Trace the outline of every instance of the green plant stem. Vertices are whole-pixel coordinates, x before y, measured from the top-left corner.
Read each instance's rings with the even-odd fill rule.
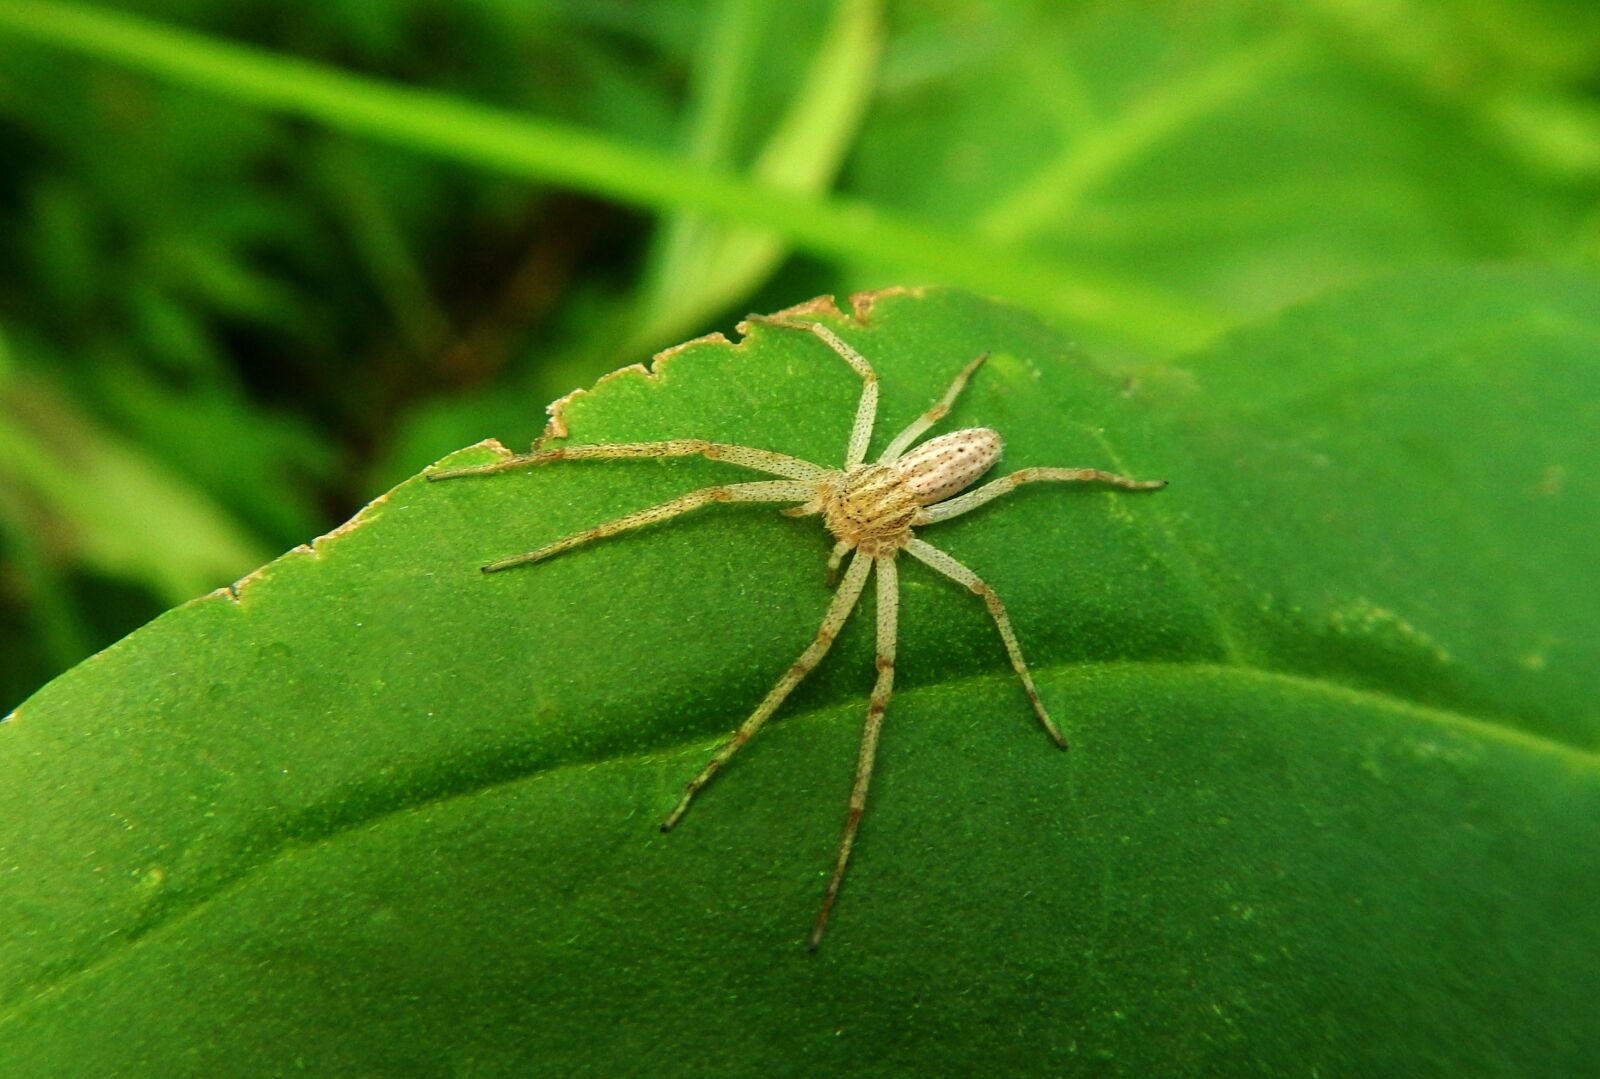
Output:
[[[650,209],[689,209],[781,234],[798,249],[894,270],[898,273],[998,293],[1075,322],[1151,347],[1170,350],[1194,343],[1222,329],[1221,318],[1191,302],[1103,273],[907,220],[862,202],[814,197],[780,190],[579,129],[429,91],[396,85],[125,15],[74,4],[14,0],[0,8],[0,28],[244,103],[318,121],[332,127],[541,182],[563,185]]]

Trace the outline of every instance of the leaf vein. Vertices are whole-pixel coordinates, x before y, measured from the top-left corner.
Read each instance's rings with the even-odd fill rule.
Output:
[[[129,958],[145,941],[167,935],[218,900],[248,884],[293,853],[406,814],[424,811],[526,781],[536,781],[574,769],[589,769],[631,761],[643,761],[672,752],[701,748],[717,739],[698,738],[606,756],[546,763],[513,775],[500,775],[486,782],[475,780],[462,787],[434,792],[386,806],[381,811],[342,820],[319,834],[284,840],[252,864],[207,891],[193,893],[185,901],[168,906],[159,918],[109,939],[101,955],[80,966],[59,973],[22,992],[0,1012],[0,1030],[20,1019],[25,1013],[80,982]],[[1600,752],[1526,731],[1506,724],[1400,698],[1374,689],[1350,686],[1325,679],[1238,664],[1119,661],[1093,664],[1065,663],[1036,668],[1040,676],[1127,670],[1233,678],[1311,692],[1324,697],[1420,721],[1528,752],[1559,758],[1565,765],[1600,770]],[[917,699],[985,683],[1012,683],[1011,673],[990,672],[911,689],[901,696]],[[836,704],[789,716],[786,723],[853,714],[855,702],[848,709]]]

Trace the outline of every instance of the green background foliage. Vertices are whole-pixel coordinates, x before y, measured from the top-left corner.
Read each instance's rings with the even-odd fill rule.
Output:
[[[1054,1071],[1423,1070],[1571,1074],[1597,1057],[1582,1007],[1594,997],[1597,596],[1594,359],[1600,340],[1600,13],[1581,0],[980,2],[347,3],[306,6],[155,0],[106,7],[14,0],[0,6],[0,712],[0,870],[0,1040],[26,1071],[231,1070],[956,1070],[982,1062]],[[1050,753],[971,598],[909,568],[901,682],[858,866],[823,954],[798,954],[834,839],[870,670],[870,635],[856,627],[786,715],[669,838],[649,829],[680,783],[801,647],[823,605],[817,524],[728,508],[498,580],[470,567],[727,473],[706,462],[596,465],[432,490],[409,480],[347,529],[238,588],[182,607],[27,699],[40,685],[164,610],[230,583],[448,453],[491,434],[519,449],[544,425],[538,405],[662,347],[809,296],[903,283],[975,289],[886,298],[853,333],[885,373],[884,428],[905,422],[972,353],[996,352],[956,419],[1001,428],[1011,464],[1100,464],[1175,481],[1157,496],[1030,491],[942,529],[940,538],[1001,590],[1077,751]],[[572,402],[575,438],[711,433],[836,461],[855,387],[817,343],[759,337],[737,351],[706,343]]]

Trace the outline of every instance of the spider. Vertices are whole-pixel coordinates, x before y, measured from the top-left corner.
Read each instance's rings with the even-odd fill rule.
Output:
[[[897,556],[904,552],[980,596],[996,625],[1012,665],[1041,725],[1060,749],[1068,745],[1039,697],[1002,600],[974,571],[916,535],[914,529],[959,517],[1030,482],[1098,482],[1129,490],[1159,489],[1166,481],[1141,481],[1093,468],[1028,467],[968,491],[1002,456],[1002,439],[995,430],[980,427],[955,431],[912,446],[928,429],[945,416],[987,354],[979,355],[958,373],[941,398],[894,438],[873,464],[866,461],[878,400],[878,380],[869,362],[825,324],[779,316],[752,316],[738,327],[744,333],[751,322],[807,332],[821,339],[861,377],[863,385],[842,468],[829,468],[779,452],[700,439],[540,448],[489,464],[432,471],[429,480],[477,476],[561,461],[702,456],[782,478],[716,485],[698,490],[482,567],[486,574],[537,562],[595,540],[660,522],[715,502],[795,502],[782,513],[795,517],[820,516],[834,543],[828,562],[828,584],[836,588],[815,638],[700,771],[660,827],[664,833],[678,824],[699,792],[760,729],[827,652],[855,606],[874,568],[877,572],[876,679],[867,712],[842,838],[810,939],[812,951],[820,945],[841,886],[865,808],[882,722],[893,686],[898,614]],[[851,559],[840,578],[838,568],[848,555]]]

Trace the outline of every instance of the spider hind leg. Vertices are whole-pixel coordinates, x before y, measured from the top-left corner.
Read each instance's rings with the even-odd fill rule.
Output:
[[[856,604],[873,564],[873,559],[857,556],[847,569],[839,588],[835,593],[813,641],[778,681],[756,709],[719,748],[702,770],[691,780],[679,802],[661,825],[662,832],[671,830],[683,817],[695,797],[733,756],[756,734],[793,690],[817,665],[826,654]]]
[[[877,675],[863,732],[845,826],[835,863],[808,946],[814,951],[818,948],[826,931],[827,921],[838,895],[865,807],[883,718],[892,693],[896,647],[898,611],[898,587],[895,557],[893,553],[875,559],[878,570],[877,605]]]
[[[1016,636],[1003,603],[991,587],[967,567],[943,551],[921,540],[911,540],[906,549],[911,555],[942,574],[958,582],[982,598],[1001,636],[1009,657],[1036,714],[1044,729],[1059,748],[1067,749],[1066,740],[1045,709],[1024,659]]]

